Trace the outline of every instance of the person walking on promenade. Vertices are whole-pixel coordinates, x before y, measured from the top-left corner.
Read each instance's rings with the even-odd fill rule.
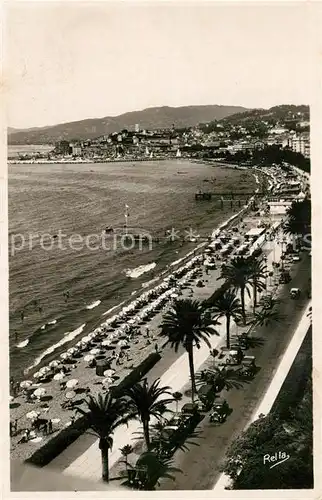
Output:
[[[12,421],[10,421],[10,437],[14,436],[13,435],[14,423],[13,425]]]
[[[155,350],[157,354],[159,352],[158,348],[158,344],[156,342],[155,346]]]
[[[50,435],[53,431],[53,426],[52,421],[53,420],[49,419],[48,424],[48,432]]]

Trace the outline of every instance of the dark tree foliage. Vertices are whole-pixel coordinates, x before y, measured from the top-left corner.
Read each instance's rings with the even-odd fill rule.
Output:
[[[303,236],[311,234],[311,199],[306,198],[302,201],[294,201],[288,211],[288,221],[285,228],[287,233],[294,235],[299,235]]]
[[[312,412],[312,387],[311,378],[308,378],[303,398],[287,417],[283,417],[277,412],[271,412],[268,416],[260,418],[253,423],[238,439],[234,441],[229,450],[222,471],[232,479],[232,489],[301,489],[313,487],[313,446],[312,431],[313,427]],[[264,462],[264,455],[272,456],[279,452],[285,452],[290,458],[277,466],[271,467],[277,462]]]

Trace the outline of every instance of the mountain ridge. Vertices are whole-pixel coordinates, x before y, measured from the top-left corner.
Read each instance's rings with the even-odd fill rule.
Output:
[[[214,120],[219,120],[234,114],[248,111],[250,109],[240,106],[216,105],[193,105],[189,106],[179,106],[177,107],[165,106],[146,108],[142,110],[129,112],[116,116],[107,116],[100,118],[89,118],[82,120],[68,122],[50,126],[36,127],[25,129],[8,129],[8,144],[12,145],[25,144],[40,144],[51,143],[63,140],[81,140],[90,139],[125,129],[132,129],[137,122],[141,128],[151,130],[155,129],[170,128],[174,124],[176,128],[190,127],[202,122],[208,122]]]

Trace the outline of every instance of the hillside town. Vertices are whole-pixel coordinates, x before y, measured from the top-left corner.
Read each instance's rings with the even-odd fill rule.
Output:
[[[260,163],[262,159],[268,155],[270,163],[274,162],[274,156],[282,154],[284,160],[307,170],[310,157],[310,138],[309,111],[307,107],[301,106],[279,106],[266,112],[255,110],[230,116],[221,120],[200,124],[193,127],[177,128],[175,124],[169,129],[145,130],[138,123],[131,129],[125,129],[92,139],[67,141],[62,140],[53,145],[53,149],[45,153],[20,153],[16,158],[9,157],[9,162],[15,163],[38,162],[68,163],[72,162],[83,163],[117,161],[129,161],[158,160],[174,158],[190,158],[202,160],[212,159],[240,163],[248,165]]]

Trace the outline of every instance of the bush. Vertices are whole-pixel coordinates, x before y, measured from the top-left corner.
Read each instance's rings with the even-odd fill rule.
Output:
[[[86,416],[83,416],[75,420],[76,421],[70,426],[63,429],[53,437],[43,446],[39,449],[30,457],[25,462],[41,467],[45,466],[49,463],[61,453],[80,436],[88,429],[88,422]],[[161,359],[161,355],[157,353],[152,353],[144,359],[138,367],[134,368],[132,372],[121,381],[118,386],[112,389],[112,393],[115,398],[120,397],[123,395],[125,389],[132,387],[136,383]]]

